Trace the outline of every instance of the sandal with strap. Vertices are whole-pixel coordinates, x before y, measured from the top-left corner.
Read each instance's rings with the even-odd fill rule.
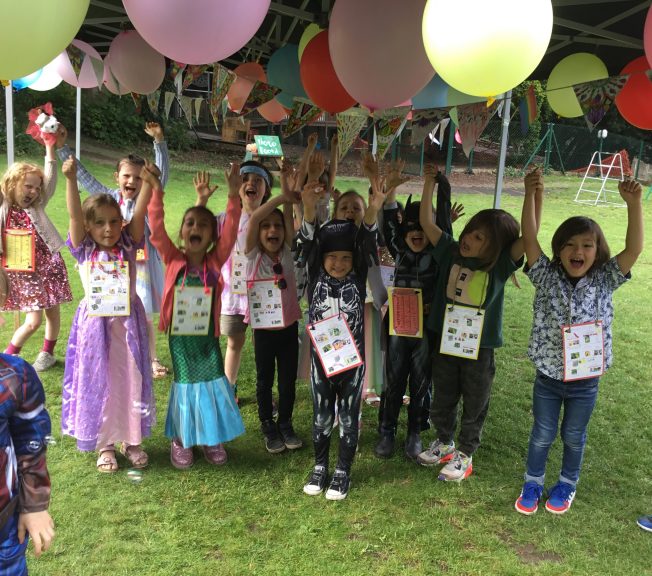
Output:
[[[97,460],[96,465],[98,472],[105,473],[115,473],[118,469],[118,465],[116,457],[114,448],[104,448],[99,451],[99,456]]]
[[[161,363],[158,358],[153,358],[151,363],[152,367],[152,375],[153,379],[161,379],[166,377],[169,373],[169,369]]]
[[[130,463],[133,468],[140,469],[147,467],[148,463],[148,455],[142,448],[140,445],[130,445],[123,443],[120,448],[120,452]]]

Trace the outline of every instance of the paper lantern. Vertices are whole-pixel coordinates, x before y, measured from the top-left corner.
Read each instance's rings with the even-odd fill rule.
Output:
[[[93,66],[92,59],[102,64],[102,58],[95,48],[85,42],[75,39],[70,43],[80,50],[83,54],[79,76],[77,76],[74,69],[67,52],[65,50],[55,59],[56,67],[58,73],[64,81],[73,86],[83,88],[93,88],[99,85],[98,78]],[[100,82],[104,71],[100,71]]]
[[[263,118],[272,123],[277,123],[282,121],[288,114],[285,108],[284,108],[275,98],[258,107],[257,110]]]
[[[148,44],[136,30],[120,32],[112,42],[109,49],[111,71],[118,82],[130,91],[140,94],[149,94],[158,89],[162,82],[165,74],[165,58]]]
[[[109,52],[104,59],[104,65],[103,84],[106,89],[113,94],[121,96],[130,93],[129,89],[118,82],[111,70],[111,55]]]
[[[24,77],[12,80],[12,87],[18,91],[28,87],[38,80],[42,73],[41,68],[35,72]]]
[[[502,93],[516,86],[526,79],[538,65],[546,52],[552,32],[553,14],[551,0],[496,0],[489,2],[479,2],[475,0],[428,0],[423,14],[422,35],[426,51],[432,65],[449,85],[466,94],[488,97]]]
[[[335,71],[344,89],[358,102],[372,110],[393,107],[418,93],[434,75],[434,71],[427,58],[421,38],[421,19],[423,12],[423,0],[337,0],[332,11],[328,33],[330,54]]]
[[[162,54],[179,62],[196,65],[212,63],[223,59],[238,51],[253,37],[265,18],[270,5],[270,0],[180,0],[122,0],[130,20],[138,31],[149,44]]]
[[[59,85],[63,80],[56,70],[56,58],[41,69],[41,74],[37,80],[28,87],[32,90],[41,91],[47,91],[52,89]]]
[[[301,81],[300,69],[298,55],[298,49],[297,45],[291,44],[287,44],[274,52],[270,58],[267,65],[267,76],[270,84],[279,88],[283,91],[275,96],[279,102],[284,106],[292,109],[294,97],[308,98]]]
[[[643,39],[645,52],[650,68],[652,68],[652,6],[649,7],[645,23]]]
[[[340,82],[336,74],[329,54],[328,31],[324,30],[320,32],[308,43],[300,63],[300,73],[302,83],[309,98],[315,105],[332,114],[345,111],[357,102],[346,91]]]
[[[606,66],[597,56],[587,53],[576,53],[563,58],[552,70],[548,79],[546,95],[550,106],[554,112],[563,117],[581,117],[583,113],[571,85],[609,77]]]
[[[298,56],[300,62],[302,58],[304,50],[309,42],[322,30],[317,24],[312,23],[307,26],[302,35],[299,41],[298,48]]]
[[[88,9],[90,0],[69,0],[57,3],[56,8],[53,7],[51,0],[31,0],[27,1],[7,0],[0,3],[0,22],[2,22],[2,32],[0,36],[0,78],[5,79],[20,78],[42,68],[58,55],[72,40],[80,28]]]
[[[233,111],[240,111],[245,103],[254,85],[256,80],[265,82],[267,77],[264,69],[260,64],[252,62],[248,62],[237,67],[233,70],[237,77],[229,89],[227,95],[229,108]]]
[[[652,130],[652,81],[646,76],[645,71],[651,67],[644,55],[628,63],[621,71],[621,75],[630,74],[628,81],[616,97],[615,103],[620,113],[627,122],[641,129]]]

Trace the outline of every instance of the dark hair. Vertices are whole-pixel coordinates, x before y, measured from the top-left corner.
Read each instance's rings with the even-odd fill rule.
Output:
[[[502,251],[513,244],[519,237],[520,228],[518,223],[512,215],[501,209],[485,209],[475,214],[468,222],[460,234],[460,240],[467,234],[477,230],[481,230],[486,234],[487,240],[485,253],[480,256],[481,263],[480,268],[488,271],[495,265]]]
[[[591,269],[604,265],[610,258],[610,250],[605,237],[599,225],[595,221],[590,218],[582,216],[574,216],[564,221],[556,230],[552,238],[551,245],[553,257],[552,262],[559,262],[560,252],[571,237],[579,234],[590,233],[595,237],[596,243],[596,257]]]
[[[142,157],[135,155],[129,154],[129,155],[120,159],[117,163],[116,168],[116,172],[120,173],[121,164],[131,164],[137,166],[141,168],[145,166],[145,161]]]
[[[364,208],[366,209],[366,202],[362,195],[355,190],[351,189],[339,195],[334,204],[333,211],[333,218],[335,218],[340,203],[343,199],[354,196],[359,198],[362,202]]]
[[[281,220],[284,229],[285,231],[285,219],[283,213],[279,208],[276,208],[269,213],[263,220],[264,220],[275,214],[279,216]]]
[[[120,206],[116,200],[111,196],[107,194],[98,194],[96,195],[88,196],[83,202],[81,207],[84,221],[87,224],[92,223],[95,219],[97,210],[104,207],[111,207],[115,209],[118,215],[122,218]]]
[[[271,196],[271,191],[274,185],[274,181],[273,176],[270,170],[261,163],[257,161],[251,160],[240,163],[240,168],[248,166],[255,166],[264,170],[269,179],[269,186],[266,185],[266,190],[261,203],[262,204],[268,201]]]
[[[182,245],[181,234],[183,224],[187,215],[192,212],[195,212],[199,215],[203,215],[208,217],[211,224],[211,235],[214,245],[218,239],[217,224],[217,220],[214,214],[211,210],[204,206],[192,206],[187,209],[184,213],[182,218],[182,222],[180,227],[178,236],[179,240],[179,244]]]

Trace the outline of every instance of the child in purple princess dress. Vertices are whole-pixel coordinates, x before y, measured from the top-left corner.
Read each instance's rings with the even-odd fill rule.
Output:
[[[121,442],[120,450],[133,468],[144,468],[148,463],[148,457],[141,447],[142,438],[148,435],[154,423],[155,406],[152,391],[152,377],[147,332],[147,322],[144,307],[136,292],[135,262],[137,249],[143,246],[145,218],[150,193],[142,193],[138,196],[132,220],[123,229],[120,208],[116,200],[105,194],[87,197],[81,205],[77,184],[75,160],[71,157],[62,165],[66,180],[66,197],[70,220],[68,246],[80,266],[85,292],[73,320],[67,349],[63,389],[62,432],[76,438],[78,447],[82,451],[98,450],[97,468],[99,472],[112,473],[118,470],[114,443]]]

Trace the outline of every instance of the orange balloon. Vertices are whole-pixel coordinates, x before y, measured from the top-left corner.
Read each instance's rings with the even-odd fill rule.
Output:
[[[236,80],[234,81],[227,94],[229,109],[233,111],[238,112],[243,106],[252,89],[254,84],[257,80],[265,82],[267,78],[264,68],[260,64],[253,62],[247,62],[235,68],[234,72],[237,76]]]
[[[274,98],[270,101],[258,107],[258,111],[264,119],[272,123],[277,123],[283,120],[288,114],[283,106]]]

